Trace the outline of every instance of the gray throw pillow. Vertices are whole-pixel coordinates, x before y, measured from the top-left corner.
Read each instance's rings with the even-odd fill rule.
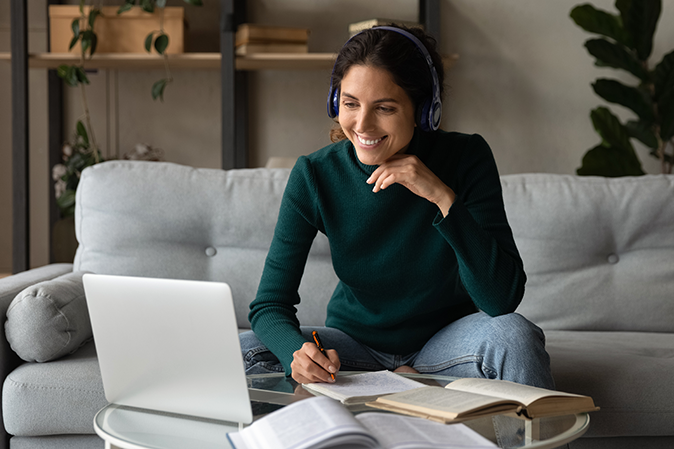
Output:
[[[27,288],[17,295],[9,306],[5,326],[6,337],[12,349],[24,360],[30,362],[46,362],[70,354],[92,338],[92,331],[82,281],[83,272],[72,272],[51,280],[42,282]]]

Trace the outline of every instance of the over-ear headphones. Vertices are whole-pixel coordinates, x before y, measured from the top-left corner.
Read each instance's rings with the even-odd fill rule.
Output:
[[[411,40],[424,57],[429,67],[431,73],[433,85],[433,93],[431,97],[421,101],[417,108],[416,115],[418,124],[423,131],[434,131],[439,128],[442,114],[442,106],[438,76],[431,57],[423,43],[414,35],[402,29],[388,26],[378,26],[371,29],[380,29],[392,31],[402,35]],[[340,90],[333,87],[334,69],[334,65],[330,81],[330,87],[327,104],[327,110],[329,118],[336,118],[339,114],[339,110]],[[358,33],[348,40],[345,44],[346,46]]]

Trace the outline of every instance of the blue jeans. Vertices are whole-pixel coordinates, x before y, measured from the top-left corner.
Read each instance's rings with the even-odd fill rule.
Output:
[[[550,360],[545,348],[545,338],[541,329],[516,312],[492,318],[484,312],[478,312],[462,318],[448,325],[435,334],[418,352],[404,355],[386,354],[372,349],[358,342],[338,329],[322,327],[301,327],[301,331],[306,340],[311,342],[311,331],[317,330],[326,349],[336,349],[341,361],[341,371],[362,371],[393,370],[403,365],[409,366],[424,374],[434,374],[458,377],[477,377],[506,380],[554,390],[554,383],[550,370]],[[250,330],[241,334],[240,337],[246,373],[251,374],[284,372],[283,367],[278,360]]]

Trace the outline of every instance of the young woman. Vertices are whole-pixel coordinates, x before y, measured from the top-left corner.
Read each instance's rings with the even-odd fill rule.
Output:
[[[389,370],[504,379],[545,388],[554,388],[542,331],[515,311],[523,296],[526,276],[505,215],[498,172],[489,146],[480,136],[439,131],[444,70],[433,39],[419,30],[400,27],[379,27],[364,31],[349,40],[340,51],[332,75],[327,114],[338,119],[339,127],[332,132],[333,144],[307,156],[300,157],[290,175],[256,299],[251,303],[249,316],[253,331],[240,335],[247,373],[284,372],[299,382],[331,382],[338,370]],[[328,305],[326,327],[314,328],[300,327],[294,311],[300,300],[297,292],[311,243],[318,231],[328,236],[334,269],[340,280]],[[323,355],[312,340],[311,330],[318,330],[327,355]]]

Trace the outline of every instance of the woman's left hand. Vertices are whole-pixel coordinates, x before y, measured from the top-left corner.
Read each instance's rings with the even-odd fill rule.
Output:
[[[455,192],[440,180],[433,172],[414,155],[396,154],[379,166],[367,181],[368,184],[374,184],[373,193],[382,190],[395,183],[401,184],[415,194],[437,205],[444,217],[446,216],[455,199]]]

